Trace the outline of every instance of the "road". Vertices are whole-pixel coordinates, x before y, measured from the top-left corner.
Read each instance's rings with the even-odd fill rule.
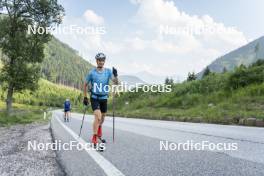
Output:
[[[91,150],[78,150],[75,148],[69,151],[61,150],[57,151],[59,161],[65,172],[69,175],[88,175],[97,176],[109,175],[146,176],[150,175],[155,176],[199,175],[203,176],[210,175],[234,175],[245,176],[264,175],[264,128],[203,124],[165,121],[121,118],[116,118],[116,134],[114,144],[112,141],[112,118],[107,116],[103,128],[104,137],[107,141],[105,152],[99,152]],[[89,143],[92,133],[91,125],[94,117],[86,115],[81,138],[78,137],[82,116],[82,114],[72,113],[70,123],[63,123],[63,114],[61,110],[53,111],[53,117],[51,121],[52,132],[55,140],[65,143],[69,143],[69,141],[77,141],[81,143]],[[168,150],[164,150],[164,145],[166,141],[173,146],[183,144],[191,141],[194,144],[200,144],[204,141],[214,144],[233,144],[237,146],[237,150],[215,150],[211,150],[208,148],[201,150],[185,150],[182,148],[176,151],[173,147]]]

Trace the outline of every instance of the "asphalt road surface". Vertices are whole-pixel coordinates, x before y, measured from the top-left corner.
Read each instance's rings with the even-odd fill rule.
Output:
[[[138,119],[116,118],[115,133],[115,142],[112,141],[112,117],[107,117],[103,127],[103,136],[107,141],[105,152],[100,152],[88,149],[78,151],[76,147],[71,150],[57,150],[58,159],[62,167],[67,175],[81,175],[102,176],[106,175],[149,176],[164,176],[191,175],[200,176],[212,175],[253,176],[257,175],[264,176],[264,128],[233,126],[176,122]],[[63,112],[58,110],[53,112],[53,116],[51,124],[54,140],[62,144],[73,142],[82,144],[89,143],[92,135],[92,126],[93,116],[86,115],[82,132],[81,138],[78,137],[82,116],[82,114],[78,114],[72,113],[70,123],[63,123]],[[191,148],[188,142],[201,147],[195,148]],[[206,146],[201,150],[202,143],[210,145],[211,147]],[[213,147],[217,145],[222,146],[219,150]]]

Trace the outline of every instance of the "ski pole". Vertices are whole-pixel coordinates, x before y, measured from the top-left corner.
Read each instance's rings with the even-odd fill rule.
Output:
[[[113,110],[112,108],[113,114],[113,143],[115,139],[115,113],[114,100],[114,93],[113,95],[112,104]]]
[[[84,112],[81,125],[80,129],[79,136],[80,137],[83,125],[85,114],[86,114],[87,106],[85,106]]]

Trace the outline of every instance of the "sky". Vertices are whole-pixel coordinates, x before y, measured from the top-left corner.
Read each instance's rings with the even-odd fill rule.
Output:
[[[264,35],[264,23],[261,23],[264,13],[263,9],[264,5],[264,0],[223,0],[219,1],[207,0],[98,0],[94,1],[80,0],[60,0],[59,2],[64,6],[66,15],[60,28],[66,28],[70,26],[78,27],[82,29],[89,29],[87,33],[74,30],[69,33],[53,33],[57,38],[66,43],[79,52],[80,55],[93,64],[95,64],[94,56],[99,52],[104,52],[107,57],[106,67],[116,66],[122,74],[134,74],[144,71],[154,75],[165,76],[172,76],[186,77],[187,73],[193,71],[197,73],[217,58],[247,43]]]

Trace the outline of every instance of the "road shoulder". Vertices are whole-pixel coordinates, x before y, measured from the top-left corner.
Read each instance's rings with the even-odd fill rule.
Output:
[[[41,143],[45,144],[48,143],[52,143],[52,139],[50,131],[50,125],[46,123],[31,123],[33,124],[21,125],[16,125],[9,127],[0,127],[0,172],[4,175],[64,175],[64,173],[60,166],[56,160],[56,155],[55,151],[51,150],[28,150],[28,141],[34,142],[35,140],[37,144]]]

